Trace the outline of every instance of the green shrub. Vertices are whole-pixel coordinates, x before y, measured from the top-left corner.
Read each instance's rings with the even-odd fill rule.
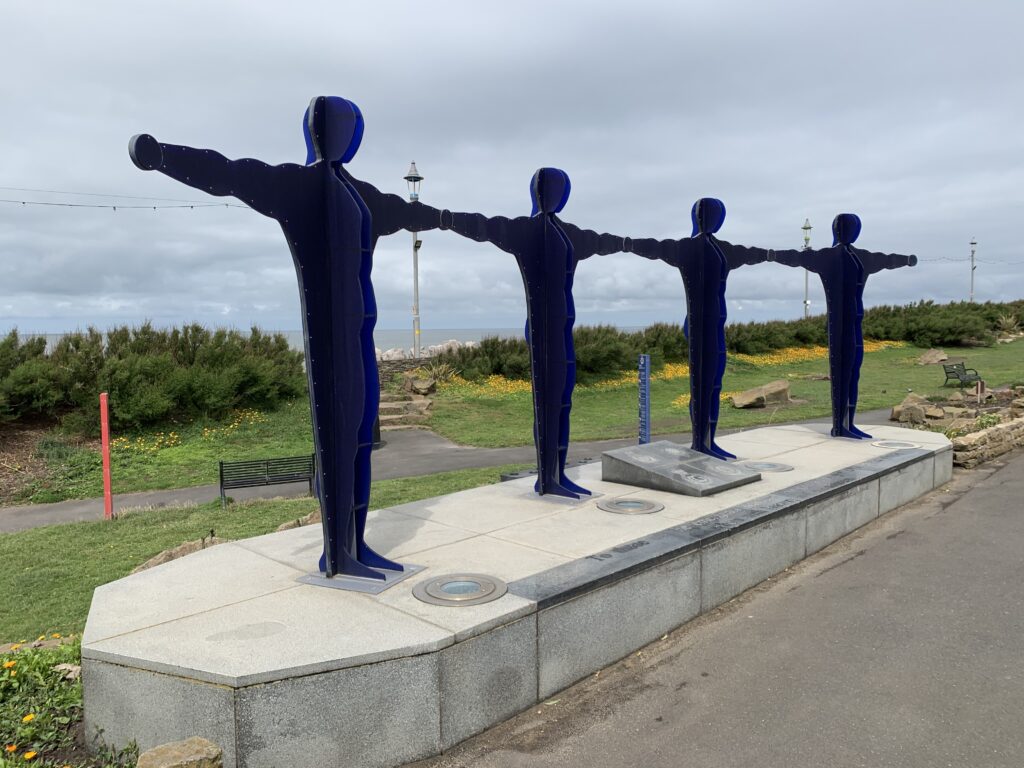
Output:
[[[211,331],[195,324],[169,330],[159,330],[146,323],[136,329],[124,326],[111,329],[106,336],[93,328],[63,336],[48,354],[45,338],[21,339],[14,330],[0,340],[0,419],[39,416],[61,416],[67,429],[86,434],[98,433],[98,393],[105,390],[110,394],[111,418],[113,427],[140,427],[172,417],[220,417],[236,407],[275,408],[280,402],[305,393],[306,383],[302,353],[291,350],[282,334],[267,334],[254,327],[248,335],[232,330]]]

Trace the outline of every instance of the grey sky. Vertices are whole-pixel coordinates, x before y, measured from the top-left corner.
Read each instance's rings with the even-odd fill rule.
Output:
[[[688,236],[690,206],[699,196],[719,196],[729,209],[723,239],[774,248],[799,247],[804,217],[814,225],[812,246],[830,245],[830,219],[843,210],[862,216],[864,248],[919,255],[919,267],[873,276],[865,296],[868,304],[967,298],[969,241],[978,238],[977,298],[1019,299],[1024,257],[1017,234],[1024,201],[1024,57],[1019,39],[1024,6],[1018,2],[633,2],[268,3],[248,2],[7,2],[0,6],[0,186],[216,201],[155,173],[138,172],[126,154],[133,133],[278,163],[305,159],[300,118],[312,95],[340,95],[359,103],[367,122],[363,144],[349,170],[384,191],[406,194],[402,176],[413,159],[425,176],[421,199],[434,206],[512,216],[529,214],[528,180],[542,164],[564,168],[574,184],[563,218],[580,226],[635,237]],[[77,209],[1,204],[0,209],[0,330],[49,331],[151,320],[290,329],[301,326],[292,262],[277,224],[245,209]],[[424,328],[519,327],[525,314],[521,281],[511,256],[446,232],[423,235],[421,297]],[[589,259],[576,272],[577,323],[635,325],[682,319],[684,303],[680,276],[664,265],[623,255]],[[734,271],[729,282],[730,320],[796,317],[801,313],[803,274],[775,264]],[[411,237],[402,232],[378,244],[374,275],[382,328],[410,327]],[[3,199],[126,205],[147,202],[1,190]],[[812,301],[822,311],[821,292],[812,275]]]

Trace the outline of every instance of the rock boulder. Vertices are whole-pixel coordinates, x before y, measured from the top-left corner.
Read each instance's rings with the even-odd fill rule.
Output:
[[[165,744],[146,751],[139,758],[136,768],[222,768],[222,750],[214,743],[199,737],[194,737],[183,741]]]
[[[919,357],[918,364],[921,365],[933,365],[943,363],[949,359],[947,354],[941,350],[932,348],[928,350]]]
[[[780,405],[789,403],[789,383],[784,380],[777,380],[732,396],[731,400],[734,407],[739,408],[761,408],[770,405]]]

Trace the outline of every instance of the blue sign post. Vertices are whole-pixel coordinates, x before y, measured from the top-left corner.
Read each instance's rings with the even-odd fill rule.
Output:
[[[638,443],[642,445],[650,442],[651,435],[650,430],[650,356],[642,353],[639,357],[638,379],[639,389],[638,403],[639,407],[639,436]]]

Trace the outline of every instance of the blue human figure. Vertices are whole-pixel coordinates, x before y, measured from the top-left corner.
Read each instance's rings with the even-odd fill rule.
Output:
[[[185,184],[216,196],[233,196],[280,223],[294,260],[300,293],[316,461],[315,487],[322,511],[325,547],[319,568],[329,577],[339,574],[383,580],[385,575],[374,569],[402,570],[402,566],[375,553],[363,540],[369,501],[372,430],[379,400],[379,384],[373,340],[376,306],[371,280],[372,254],[377,238],[403,229],[422,231],[437,228],[438,210],[379,192],[375,187],[353,178],[343,166],[356,155],[363,133],[363,118],[356,104],[338,97],[313,98],[303,120],[308,164],[270,165],[255,159],[230,160],[215,151],[162,143],[145,134],[132,137],[129,148],[132,160],[142,170],[157,170]]]
[[[650,259],[659,259],[677,268],[682,276],[687,306],[684,330],[689,343],[690,388],[691,396],[689,408],[692,426],[692,449],[724,460],[736,457],[716,444],[715,437],[720,406],[720,396],[727,359],[725,340],[725,326],[727,318],[726,288],[729,272],[737,267],[768,261],[768,250],[735,245],[716,238],[715,234],[724,223],[726,212],[724,204],[716,198],[700,198],[691,209],[692,237],[677,240],[627,239],[627,250]]]
[[[852,247],[861,232],[861,220],[856,214],[844,213],[836,216],[832,225],[834,240],[832,248],[817,250],[785,250],[772,252],[771,260],[793,267],[802,267],[816,273],[821,279],[825,292],[828,323],[829,357],[833,424],[831,435],[841,437],[869,440],[871,436],[853,425],[857,401],[860,369],[863,358],[863,297],[867,276],[882,270],[917,265],[917,256],[870,252]]]
[[[623,238],[581,229],[556,217],[567,202],[571,187],[568,175],[557,168],[541,168],[532,177],[530,187],[533,208],[530,217],[487,217],[481,214],[441,212],[441,229],[449,229],[475,241],[491,243],[515,257],[522,275],[527,301],[526,337],[530,352],[533,384],[534,431],[538,471],[536,492],[575,498],[591,493],[565,477],[565,464],[569,444],[570,418],[576,366],[573,339],[575,310],[572,292],[575,272],[578,262],[596,254],[605,255],[623,250]]]

